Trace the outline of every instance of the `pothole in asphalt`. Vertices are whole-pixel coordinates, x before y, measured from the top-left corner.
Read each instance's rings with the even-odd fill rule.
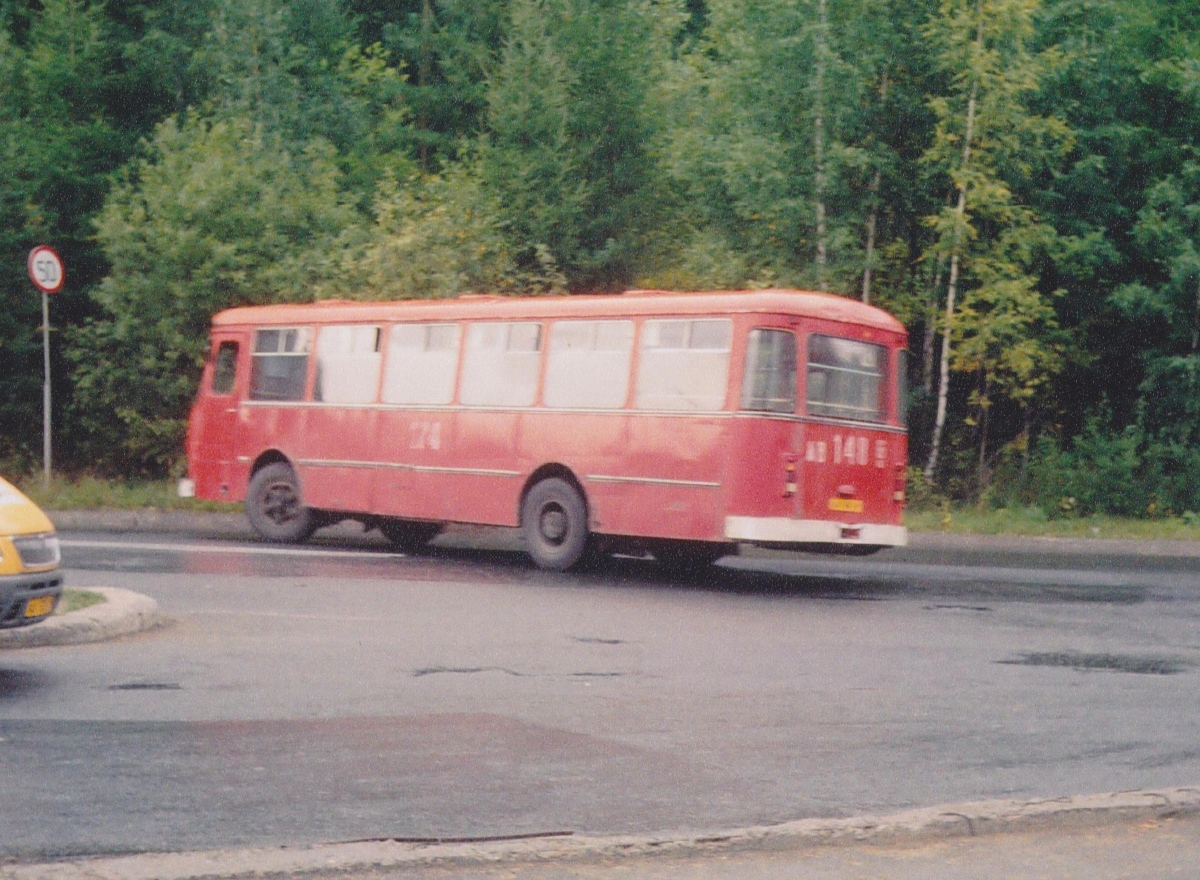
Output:
[[[427,667],[414,670],[412,674],[416,677],[441,674],[476,674],[490,672],[497,672],[516,677],[524,677],[525,673],[501,667],[492,666],[484,667],[450,667],[439,666],[435,667]]]
[[[1193,663],[1175,658],[1156,656],[1063,651],[1059,652],[1037,652],[1022,654],[1018,658],[996,661],[1002,664],[1112,671],[1135,674],[1168,675],[1181,673],[1192,668]]]
[[[412,675],[416,677],[444,674],[453,674],[466,675],[496,672],[515,677],[538,677],[538,675],[495,666],[483,667],[439,667],[427,667],[413,670]],[[626,673],[609,671],[585,671],[579,672],[566,673],[567,677],[576,678],[614,678],[623,677]]]
[[[134,682],[112,685],[107,688],[111,691],[165,691],[182,690],[182,685],[175,683],[147,682]]]
[[[596,644],[612,646],[627,644],[626,640],[615,638],[589,637],[576,636],[571,636],[572,640],[580,643],[591,644]]]
[[[620,672],[612,672],[605,671],[601,672],[580,672],[570,673],[571,677],[580,678],[614,678],[623,677],[624,673]]]

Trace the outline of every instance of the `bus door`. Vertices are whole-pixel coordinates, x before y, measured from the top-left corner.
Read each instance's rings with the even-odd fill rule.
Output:
[[[195,449],[189,466],[201,497],[225,497],[230,495],[236,461],[240,395],[245,382],[241,382],[243,342],[238,336],[217,334],[212,338],[212,365],[207,388],[198,397],[192,419],[191,432],[195,440]]]
[[[746,507],[744,501],[737,506],[757,516],[780,518],[798,518],[803,514],[803,494],[805,425],[796,417],[798,377],[796,324],[789,327],[760,327],[751,330],[748,338],[740,410],[760,414],[763,418],[754,420],[752,433],[742,439],[741,445],[749,471],[737,482],[757,485],[754,494],[759,500]]]
[[[859,523],[887,521],[892,506],[894,443],[898,436],[885,429],[888,416],[888,348],[881,344],[815,332],[807,338],[805,389],[807,422],[804,449],[805,482],[804,505],[806,518],[833,521],[852,526]]]

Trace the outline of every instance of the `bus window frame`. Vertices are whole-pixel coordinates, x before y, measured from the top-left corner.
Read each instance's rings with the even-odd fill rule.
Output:
[[[250,342],[251,354],[249,385],[247,393],[247,401],[263,404],[293,404],[311,401],[315,357],[312,356],[314,346],[315,330],[312,325],[259,325],[252,329]],[[256,358],[285,357],[304,358],[305,367],[301,393],[296,397],[262,396],[256,395]],[[276,350],[272,352],[268,351],[258,351],[260,334],[273,332],[279,334]],[[287,351],[287,333],[295,331],[298,350]]]
[[[889,347],[885,342],[857,338],[818,330],[808,332],[805,341],[805,351],[803,393],[804,413],[807,417],[876,426],[886,426],[892,421],[893,405],[889,400],[892,385],[890,373],[892,369]],[[814,365],[841,372],[877,376],[876,406],[873,417],[864,414],[865,410],[858,410],[856,415],[816,410],[811,396],[813,387],[812,376]],[[872,348],[877,351],[876,361],[879,371],[876,375],[831,364],[815,363],[812,359],[812,346],[815,339],[828,339]],[[831,405],[817,401],[817,407]],[[843,409],[852,409],[848,405]]]

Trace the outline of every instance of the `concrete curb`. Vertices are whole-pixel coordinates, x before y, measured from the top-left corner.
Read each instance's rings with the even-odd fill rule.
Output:
[[[1094,826],[1200,812],[1200,786],[1089,795],[1030,801],[986,801],[917,809],[880,817],[867,816],[847,819],[810,819],[775,825],[689,835],[640,835],[605,837],[548,836],[521,839],[466,841],[421,841],[381,840],[316,845],[85,858],[68,861],[0,867],[0,880],[188,880],[335,874],[366,870],[495,863],[648,856],[659,852],[689,857],[741,850],[801,850],[815,846],[914,843],[957,837],[1017,832],[1038,829]]]
[[[105,596],[106,601],[81,610],[53,616],[42,622],[26,627],[0,631],[0,649],[71,645],[103,641],[154,628],[163,624],[165,619],[158,610],[157,602],[149,597],[126,589],[109,587],[87,587],[89,591],[100,593]]]
[[[250,535],[251,531],[243,513],[168,511],[148,509],[122,510],[113,509],[88,511],[84,510],[45,511],[59,531],[92,531],[174,533],[188,533],[202,535]]]

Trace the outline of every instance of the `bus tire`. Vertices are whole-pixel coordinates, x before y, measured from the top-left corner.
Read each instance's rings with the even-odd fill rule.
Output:
[[[522,505],[521,524],[526,550],[539,568],[555,571],[565,571],[577,565],[583,558],[589,543],[586,505],[581,495],[570,483],[558,478],[549,478],[536,483],[526,497]]]
[[[418,552],[442,531],[442,525],[435,523],[420,522],[397,519],[388,519],[380,522],[379,527],[380,531],[397,552],[411,555]]]
[[[293,469],[287,464],[279,462],[267,465],[254,474],[249,485],[246,498],[246,512],[252,528],[264,540],[274,543],[295,543],[305,541],[318,526],[318,520],[315,512],[303,504],[298,479]]]

